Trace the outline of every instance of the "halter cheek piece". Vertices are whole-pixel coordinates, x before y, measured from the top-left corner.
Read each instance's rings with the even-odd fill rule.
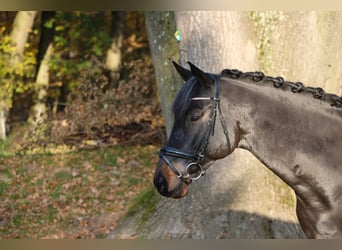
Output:
[[[205,170],[203,168],[201,164],[203,159],[205,155],[205,151],[207,147],[210,136],[214,136],[215,126],[217,113],[218,111],[221,124],[226,138],[229,151],[231,151],[231,147],[227,127],[224,118],[221,111],[219,93],[220,89],[220,82],[219,77],[211,76],[215,82],[215,97],[195,97],[190,100],[195,101],[213,101],[213,106],[211,115],[208,121],[208,129],[200,145],[194,153],[183,152],[179,150],[165,145],[161,149],[159,153],[159,157],[165,162],[179,179],[186,183],[190,182],[198,179],[205,174]],[[185,173],[181,173],[177,170],[173,164],[168,158],[168,156],[173,157],[185,159],[190,161],[185,168]]]

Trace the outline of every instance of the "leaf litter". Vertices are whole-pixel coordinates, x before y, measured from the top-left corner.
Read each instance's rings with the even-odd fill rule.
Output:
[[[118,221],[127,212],[135,197],[152,186],[153,171],[157,161],[157,154],[158,146],[150,145],[140,146],[125,145],[93,150],[84,150],[73,152],[54,154],[35,154],[22,156],[21,155],[2,157],[0,163],[0,239],[26,238],[31,239],[62,239],[103,238],[114,229]]]

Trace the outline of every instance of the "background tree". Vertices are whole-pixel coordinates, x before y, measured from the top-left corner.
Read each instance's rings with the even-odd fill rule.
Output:
[[[31,109],[31,112],[29,120],[31,124],[35,126],[42,123],[46,120],[47,116],[47,106],[46,108],[47,90],[48,90],[50,77],[49,76],[49,71],[50,59],[52,55],[54,34],[55,24],[55,19],[56,11],[42,11],[41,14],[41,21],[39,45],[37,56],[36,71],[35,93],[34,104]]]
[[[19,62],[22,61],[23,54],[28,37],[29,34],[32,30],[33,23],[37,12],[35,11],[19,11],[16,16],[13,25],[10,37],[12,43],[14,47],[13,54],[11,60],[11,64],[14,64]]]
[[[25,47],[29,34],[32,30],[33,23],[36,15],[36,11],[19,11],[16,15],[13,25],[11,33],[8,40],[10,42],[6,45],[6,39],[2,40],[3,44],[2,49],[4,53],[2,53],[2,69],[4,76],[1,80],[2,80],[2,88],[0,98],[0,139],[5,140],[6,138],[6,120],[8,111],[11,106],[13,90],[16,88],[15,83],[16,79],[7,79],[16,75],[23,77],[23,69],[26,63],[22,64],[24,59],[23,55]]]
[[[111,14],[111,26],[110,30],[111,42],[110,48],[107,50],[106,55],[105,65],[106,73],[109,83],[109,87],[118,88],[118,81],[120,77],[120,73],[122,60],[122,53],[121,51],[124,34],[125,18],[126,14],[125,12],[113,11]]]

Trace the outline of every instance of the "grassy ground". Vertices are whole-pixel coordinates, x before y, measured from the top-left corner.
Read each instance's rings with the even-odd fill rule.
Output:
[[[151,189],[152,185],[153,172],[157,161],[157,154],[158,146],[123,146],[111,147],[93,150],[86,150],[63,153],[54,153],[15,155],[0,152],[0,239],[17,238],[31,238],[35,239],[56,238],[103,238],[115,227],[119,219],[126,214],[138,196]]]

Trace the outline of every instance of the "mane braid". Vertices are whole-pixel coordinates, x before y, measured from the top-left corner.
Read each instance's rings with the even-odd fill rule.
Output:
[[[317,87],[306,87],[303,83],[299,82],[292,82],[286,81],[281,77],[277,77],[265,76],[263,72],[242,72],[238,70],[234,69],[224,69],[221,73],[222,76],[234,79],[246,79],[256,83],[259,82],[268,82],[272,83],[275,88],[280,88],[284,90],[289,89],[294,93],[312,93],[313,98],[322,100],[330,104],[330,106],[338,108],[342,108],[342,98],[334,94],[329,93],[325,93],[324,89]]]

